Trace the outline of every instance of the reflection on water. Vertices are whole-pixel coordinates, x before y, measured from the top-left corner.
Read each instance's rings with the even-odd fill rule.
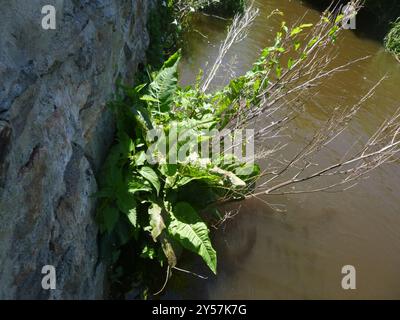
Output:
[[[203,280],[175,273],[165,298],[257,299],[368,298],[400,298],[400,168],[395,165],[379,169],[357,187],[345,193],[326,194],[311,194],[299,196],[276,197],[265,199],[270,203],[286,205],[287,213],[275,213],[263,202],[253,200],[242,203],[240,213],[214,234],[214,240],[219,256],[218,276]],[[380,44],[367,39],[359,38],[348,30],[337,43],[340,52],[337,63],[344,63],[353,58],[370,55],[370,59],[351,67],[348,72],[340,74],[322,85],[317,95],[307,103],[307,117],[316,120],[324,118],[326,109],[333,106],[351,104],[366,93],[373,84],[386,74],[390,77],[380,88],[358,116],[349,133],[331,147],[325,160],[339,157],[351,141],[371,134],[379,123],[400,106],[400,66],[391,55],[385,53]],[[271,11],[278,8],[285,13],[284,19],[289,23],[293,23],[307,11],[306,21],[318,20],[319,13],[305,6],[301,1],[279,0],[260,0],[255,3],[262,11],[246,40],[235,46],[226,60],[226,65],[237,62],[235,70],[228,66],[219,74],[215,87],[227,81],[232,72],[244,73],[258,56],[260,49],[270,44],[282,17],[267,18]],[[194,23],[194,30],[188,37],[187,53],[182,65],[182,84],[193,83],[199,69],[207,67],[206,62],[212,61],[218,51],[219,42],[224,38],[226,22],[211,17],[199,16]],[[342,265],[355,265],[357,272],[357,290],[347,291],[341,289]],[[200,273],[209,274],[201,262],[189,255],[184,257],[181,266]],[[311,121],[304,119],[297,120],[298,134],[292,137],[300,142]],[[238,208],[237,203],[226,210]]]

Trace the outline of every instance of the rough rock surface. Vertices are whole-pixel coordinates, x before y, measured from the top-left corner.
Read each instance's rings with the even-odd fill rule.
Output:
[[[91,196],[97,189],[95,176],[113,138],[112,117],[104,104],[112,94],[117,77],[121,76],[126,80],[130,80],[139,63],[144,60],[149,39],[146,29],[147,18],[153,0],[2,0],[0,15],[0,138],[0,298],[57,299],[91,299],[103,297],[104,283],[104,267],[98,259],[97,246],[97,229],[94,219],[96,201]],[[55,5],[57,12],[57,30],[43,30],[41,24],[42,18],[41,7],[48,4]],[[41,286],[42,277],[41,270],[44,265],[54,265],[57,273],[57,289],[46,291]]]

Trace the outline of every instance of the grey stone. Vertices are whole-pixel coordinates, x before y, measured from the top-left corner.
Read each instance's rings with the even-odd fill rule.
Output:
[[[0,15],[0,257],[0,299],[104,299],[105,268],[99,259],[97,242],[98,230],[94,220],[96,201],[91,195],[98,189],[95,178],[113,138],[114,130],[112,116],[104,103],[110,99],[118,76],[129,82],[137,69],[138,64],[144,60],[149,38],[146,28],[148,14],[154,0],[2,0]],[[57,30],[43,30],[41,26],[41,7],[48,4],[54,5],[57,10]],[[44,265],[54,265],[57,273],[57,289],[46,291],[41,286],[42,277],[41,270]]]

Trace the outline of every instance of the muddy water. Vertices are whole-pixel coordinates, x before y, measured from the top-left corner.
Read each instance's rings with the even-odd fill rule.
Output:
[[[254,200],[241,203],[240,213],[223,227],[214,233],[214,240],[219,256],[218,276],[203,280],[183,274],[174,273],[166,298],[243,299],[320,299],[339,298],[349,299],[366,298],[400,298],[400,166],[397,164],[381,168],[355,188],[345,193],[304,195],[266,198],[269,203],[285,205],[286,213],[276,213],[260,201]],[[325,118],[327,108],[338,105],[348,105],[367,92],[373,84],[385,74],[390,77],[378,90],[375,96],[366,104],[348,133],[332,146],[321,161],[337,158],[344,153],[350,142],[369,135],[383,119],[400,106],[400,64],[377,43],[367,38],[361,38],[347,30],[337,44],[341,50],[336,63],[344,63],[353,58],[370,55],[370,59],[351,67],[348,72],[338,75],[322,85],[318,94],[307,102],[307,117],[296,122],[298,132],[293,139],[301,143],[311,121]],[[247,39],[234,47],[231,54],[226,60],[226,66],[236,60],[236,69],[226,68],[221,72],[213,86],[224,84],[232,73],[240,74],[248,70],[262,48],[270,44],[282,17],[267,18],[271,11],[278,8],[285,13],[285,21],[294,22],[308,11],[305,20],[312,21],[318,19],[319,13],[298,0],[260,0],[255,3],[260,9],[260,15],[251,30]],[[206,61],[212,61],[217,53],[219,42],[224,38],[226,22],[215,18],[201,16],[196,19],[193,32],[188,35],[188,48],[182,67],[182,84],[192,83],[199,68],[207,68]],[[341,270],[344,265],[353,265],[357,272],[356,290],[343,290],[341,286],[342,275]],[[185,256],[181,266],[202,273],[208,274],[202,263],[192,256]]]

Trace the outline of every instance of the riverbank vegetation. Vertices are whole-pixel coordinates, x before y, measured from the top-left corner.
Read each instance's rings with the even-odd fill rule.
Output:
[[[291,144],[289,125],[304,109],[304,102],[321,82],[338,72],[344,72],[348,66],[368,57],[361,57],[344,65],[332,67],[335,56],[335,42],[342,29],[342,21],[347,18],[336,12],[326,11],[316,24],[302,22],[292,27],[283,22],[271,46],[265,48],[247,73],[231,80],[228,85],[218,90],[213,90],[211,85],[228,51],[245,37],[258,13],[257,9],[250,6],[234,18],[221,45],[218,57],[208,70],[201,70],[194,85],[183,88],[178,84],[180,52],[173,53],[158,71],[148,70],[135,86],[119,85],[115,99],[110,104],[116,118],[117,129],[115,146],[111,149],[100,178],[98,220],[102,235],[102,254],[110,266],[111,281],[115,290],[126,292],[135,287],[140,298],[162,291],[173,272],[192,273],[179,267],[179,256],[183,249],[198,254],[213,273],[217,273],[217,254],[211,243],[209,226],[224,219],[224,214],[218,211],[218,204],[229,201],[237,201],[252,197],[265,201],[262,197],[270,195],[343,190],[353,186],[370,171],[393,159],[400,150],[400,112],[384,122],[370,139],[348,151],[340,160],[321,167],[315,162],[321,152],[345,130],[364,102],[371,97],[379,83],[375,84],[356,104],[334,109],[311,136],[304,137],[304,145],[294,147],[298,151],[288,159],[280,157],[280,153]],[[262,171],[258,165],[226,152],[218,154],[210,146],[207,159],[198,152],[205,142],[213,140],[214,136],[207,133],[227,131],[233,142],[234,132],[253,128],[251,139],[262,142],[269,147],[256,153],[254,157],[264,164]],[[171,161],[171,154],[160,154],[155,146],[184,148],[183,156]],[[226,151],[225,139],[217,137],[218,149]],[[184,138],[173,141],[166,139],[171,133]],[[153,275],[165,275],[165,282]],[[357,0],[354,4],[358,10],[361,4]],[[182,12],[171,7],[172,12]]]
[[[204,134],[204,130],[210,130],[218,125],[225,110],[221,107],[220,112],[213,112],[211,102],[217,98],[202,93],[194,88],[179,88],[177,81],[177,70],[180,54],[176,53],[166,62],[159,72],[152,74],[150,83],[130,88],[121,87],[121,94],[118,99],[110,104],[116,114],[117,126],[117,143],[111,150],[105,165],[100,184],[102,188],[98,195],[102,199],[98,216],[102,232],[111,236],[113,244],[118,248],[127,245],[132,239],[130,250],[134,257],[153,260],[168,268],[168,274],[173,270],[177,270],[177,252],[184,248],[200,255],[214,274],[217,269],[216,253],[211,244],[208,228],[200,213],[212,213],[205,219],[219,218],[216,209],[204,212],[211,205],[223,197],[239,198],[248,191],[260,171],[257,165],[249,166],[232,157],[227,161],[222,157],[215,157],[206,164],[202,164],[198,154],[194,150],[196,145],[213,137]],[[156,129],[161,137],[168,136],[174,130],[179,140],[173,142],[177,151],[186,146],[186,152],[173,161],[171,151],[166,159],[159,159],[154,164],[149,157],[149,149],[156,144],[168,143],[162,140],[153,141],[150,135]],[[190,141],[192,137],[196,137],[191,146]],[[160,156],[154,152],[153,157]]]
[[[393,24],[392,28],[388,34],[385,39],[385,46],[387,50],[395,55],[399,62],[400,62],[400,18]]]

